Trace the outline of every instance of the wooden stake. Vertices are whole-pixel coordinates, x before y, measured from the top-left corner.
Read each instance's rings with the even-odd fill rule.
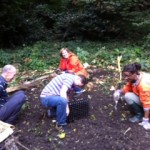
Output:
[[[121,55],[117,57],[117,61],[119,74],[119,82],[121,82],[122,78],[121,65],[120,64],[122,57],[122,55]]]

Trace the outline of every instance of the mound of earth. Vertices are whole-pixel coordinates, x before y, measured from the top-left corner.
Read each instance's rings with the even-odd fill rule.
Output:
[[[96,70],[93,74],[92,78],[90,82],[94,85],[90,88],[79,97],[89,100],[90,108],[89,116],[85,118],[80,119],[68,124],[68,130],[64,139],[61,139],[57,136],[59,132],[55,129],[55,125],[52,121],[52,118],[47,117],[46,113],[46,109],[41,105],[39,98],[41,91],[48,81],[44,81],[36,87],[26,91],[27,99],[27,103],[20,116],[16,125],[14,136],[18,138],[19,142],[30,150],[150,150],[150,132],[145,130],[137,124],[129,123],[128,119],[131,115],[128,107],[124,101],[119,102],[117,111],[114,110],[114,102],[112,96],[113,91],[110,91],[110,87],[114,84],[114,78],[117,76],[113,73],[100,70]],[[19,150],[24,150],[24,148],[18,144]]]

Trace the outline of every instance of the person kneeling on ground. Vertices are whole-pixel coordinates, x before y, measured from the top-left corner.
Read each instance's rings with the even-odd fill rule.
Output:
[[[67,125],[66,121],[69,114],[69,108],[68,104],[67,91],[72,88],[72,85],[81,86],[83,86],[86,82],[86,78],[82,75],[77,75],[66,73],[59,75],[53,78],[44,88],[41,93],[40,98],[42,105],[48,108],[49,107],[56,107],[56,127],[60,130],[65,130],[66,125]]]
[[[0,120],[3,121],[7,123],[13,124],[16,120],[22,107],[22,106],[25,102],[26,97],[23,91],[19,91],[14,93],[13,95],[9,96],[6,90],[7,86],[7,83],[12,81],[14,79],[17,72],[16,68],[12,65],[5,65],[2,70],[2,74],[0,76]]]
[[[137,63],[132,63],[134,64],[129,64],[123,67],[123,74],[124,78],[127,83],[121,90],[116,90],[115,92],[116,96],[117,94],[121,96],[122,94],[123,96],[123,98],[127,103],[133,111],[135,115],[128,120],[133,123],[141,122],[141,121],[143,122],[138,124],[141,125],[146,129],[150,129],[149,117],[150,103],[150,74],[143,72],[139,71],[141,70],[141,65]]]

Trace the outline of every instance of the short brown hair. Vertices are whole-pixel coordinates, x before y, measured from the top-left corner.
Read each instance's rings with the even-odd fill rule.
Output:
[[[83,85],[83,86],[87,84],[87,80],[85,76],[81,75],[77,75],[80,77],[81,81],[81,82]]]

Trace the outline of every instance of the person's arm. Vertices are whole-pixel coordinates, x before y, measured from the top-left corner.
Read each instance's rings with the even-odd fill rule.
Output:
[[[148,83],[144,82],[145,83],[140,83],[138,87],[140,101],[141,101],[143,109],[144,109],[144,115],[141,123],[138,124],[141,125],[147,130],[148,129],[150,129],[149,118],[150,112],[149,114],[150,102],[150,86],[148,81]]]
[[[6,90],[7,86],[6,86],[2,84],[0,84],[0,98],[3,98],[1,99],[5,98],[4,99],[7,98],[8,98],[8,94]]]
[[[68,87],[65,85],[63,85],[61,91],[60,92],[60,96],[63,97],[68,101],[67,95]],[[69,108],[68,104],[67,102],[66,111],[67,116],[68,116],[70,111]]]
[[[132,83],[128,83],[123,87],[121,92],[123,93],[121,94],[124,94],[128,92],[132,92]]]
[[[150,83],[149,85],[150,81],[149,83],[150,80],[147,81],[145,78],[144,80],[140,80],[142,81],[138,84],[137,88],[137,92],[138,90],[140,100],[143,106],[143,108],[150,108]]]
[[[67,95],[68,87],[65,85],[63,85],[60,92],[60,96],[65,98],[67,101]]]
[[[127,92],[133,91],[132,90],[132,85],[129,83],[128,83],[121,89],[119,89],[114,92],[113,97],[114,101],[117,103],[120,99],[122,95],[123,95]]]
[[[147,109],[145,108],[150,108],[150,95],[149,97],[150,91],[144,91],[144,89],[141,91],[140,92],[139,97],[143,107],[143,108]],[[144,111],[144,118],[149,118],[149,111]],[[149,90],[150,90],[150,89],[149,88]]]
[[[62,74],[62,70],[59,68],[58,67],[55,71],[56,74],[58,75]]]
[[[80,61],[77,56],[74,55],[70,57],[67,65],[67,70],[71,73],[78,73],[76,72],[80,71],[80,66],[79,68],[80,64],[79,66],[80,62]]]
[[[60,71],[65,71],[67,68],[66,64],[66,60],[62,58],[61,58],[58,68],[62,70]]]
[[[144,115],[141,123],[138,124],[141,125],[142,125],[144,129],[147,129],[145,130],[150,129],[149,119],[149,115],[150,115],[149,109],[145,109],[148,108],[150,108],[150,102],[149,91],[143,91],[141,92],[140,90],[139,98],[140,96],[140,100],[142,104],[144,111]]]

